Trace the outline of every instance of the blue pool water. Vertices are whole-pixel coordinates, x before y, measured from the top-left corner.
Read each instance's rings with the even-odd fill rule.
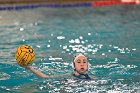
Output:
[[[119,6],[114,6],[94,8],[85,8],[81,7],[75,8],[61,8],[57,9],[47,8],[42,8],[17,11],[0,11],[0,89],[1,93],[140,93],[140,41],[140,6],[118,5]],[[71,64],[73,60],[73,57],[76,53],[81,52],[86,54],[88,58],[90,65],[90,71],[95,78],[89,81],[79,80],[74,80],[70,78],[66,78],[44,79],[39,78],[29,71],[21,67],[16,64],[15,55],[15,51],[17,47],[24,44],[32,45],[36,53],[36,59],[31,65],[37,69],[47,74],[52,75],[58,75],[68,73],[72,73],[73,69],[72,70]]]

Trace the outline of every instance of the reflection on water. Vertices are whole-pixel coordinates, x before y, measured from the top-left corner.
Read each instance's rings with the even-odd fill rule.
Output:
[[[139,6],[115,6],[112,8],[108,7],[94,8],[83,8],[49,9],[37,9],[33,10],[11,11],[0,11],[0,76],[0,92],[24,92],[28,93],[37,92],[61,93],[65,92],[83,93],[87,92],[88,93],[140,93],[139,68],[140,65],[139,60],[140,60],[139,37],[140,33],[139,28],[140,24],[139,17],[140,17]],[[66,79],[62,78],[52,79],[41,79],[37,77],[29,71],[21,67],[16,64],[15,55],[15,48],[22,44],[27,44],[32,46],[36,52],[36,59],[32,66],[41,71],[47,74],[52,75],[56,75],[68,73],[72,73],[73,70],[71,66],[71,62],[73,61],[73,57],[78,51],[86,54],[90,63],[90,71],[95,78],[89,81],[78,80],[74,80],[70,78]]]

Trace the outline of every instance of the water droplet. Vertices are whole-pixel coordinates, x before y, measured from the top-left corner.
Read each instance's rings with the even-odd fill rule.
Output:
[[[80,40],[79,39],[75,39],[75,43],[80,43]]]
[[[83,44],[86,42],[82,41],[80,42]]]
[[[65,37],[63,36],[58,36],[57,39],[62,40],[60,39],[65,39]]]
[[[47,45],[47,47],[50,47],[50,45]]]
[[[21,31],[22,31],[25,29],[23,28],[18,29]]]
[[[74,40],[73,39],[68,42],[70,43],[74,43]]]
[[[89,37],[91,34],[92,33],[88,33]]]
[[[67,49],[67,46],[63,46],[63,49]]]
[[[53,36],[53,34],[50,35]]]
[[[81,36],[78,38],[83,39],[83,37]]]
[[[25,40],[26,39],[21,40],[24,42]]]
[[[102,55],[105,55],[105,53],[102,53]]]
[[[48,40],[48,42],[51,42],[51,40]]]
[[[38,45],[36,47],[40,48],[42,46]]]
[[[136,49],[131,49],[134,51],[136,51]]]

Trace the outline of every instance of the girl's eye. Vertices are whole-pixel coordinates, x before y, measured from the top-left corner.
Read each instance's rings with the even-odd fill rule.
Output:
[[[79,63],[80,63],[80,61],[76,62]]]

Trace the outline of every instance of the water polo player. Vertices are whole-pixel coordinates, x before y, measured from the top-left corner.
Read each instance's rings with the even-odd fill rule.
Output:
[[[73,68],[74,70],[72,74],[57,75],[56,76],[54,75],[55,76],[50,76],[43,73],[35,69],[31,66],[27,65],[28,66],[21,66],[24,67],[30,70],[35,74],[40,77],[44,78],[48,78],[63,77],[72,77],[76,79],[91,79],[91,78],[88,73],[89,64],[87,60],[87,58],[84,54],[80,53],[76,55],[73,62]]]

